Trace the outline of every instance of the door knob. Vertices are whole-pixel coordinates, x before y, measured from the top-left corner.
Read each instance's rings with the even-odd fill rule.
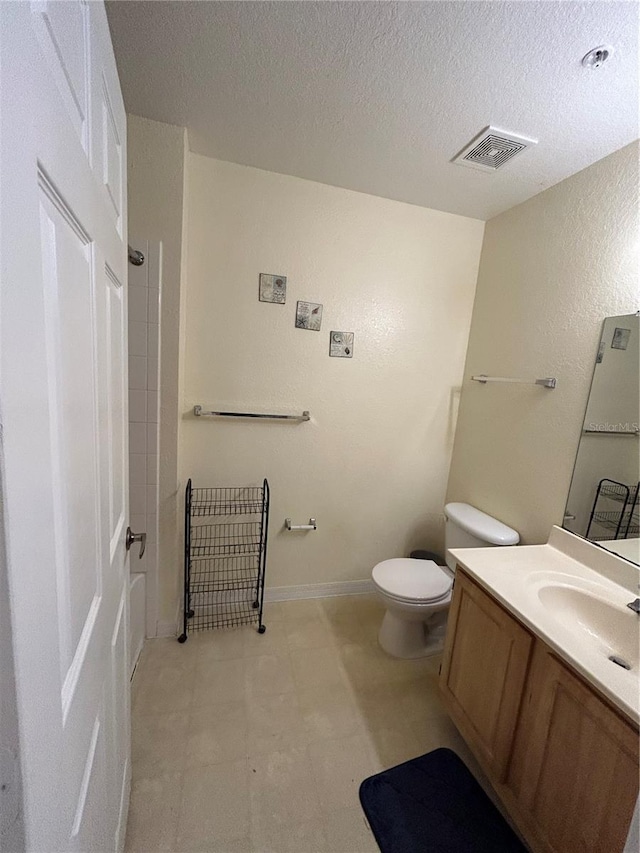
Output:
[[[125,545],[128,552],[132,545],[136,542],[140,543],[139,559],[143,557],[145,551],[147,534],[146,532],[138,533],[137,534],[132,532],[130,527],[128,527],[126,533]]]

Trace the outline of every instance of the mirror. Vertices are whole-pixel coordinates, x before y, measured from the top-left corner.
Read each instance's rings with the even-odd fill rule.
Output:
[[[563,523],[564,528],[640,565],[640,500],[638,479],[640,465],[639,314],[605,318],[597,357]]]

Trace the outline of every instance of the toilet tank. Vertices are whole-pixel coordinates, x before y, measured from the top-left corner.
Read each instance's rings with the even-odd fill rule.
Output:
[[[445,506],[445,557],[448,567],[454,572],[456,561],[450,554],[450,548],[471,548],[518,544],[519,540],[518,532],[485,513],[466,503],[450,503]]]

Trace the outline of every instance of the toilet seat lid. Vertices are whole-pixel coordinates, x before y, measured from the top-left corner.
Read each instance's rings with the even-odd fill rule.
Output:
[[[382,561],[374,567],[372,573],[373,581],[382,591],[395,598],[411,601],[434,601],[442,599],[449,593],[453,582],[452,577],[434,562],[408,558],[396,558]]]

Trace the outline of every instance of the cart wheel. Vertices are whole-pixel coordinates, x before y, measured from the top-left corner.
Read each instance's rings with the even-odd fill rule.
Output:
[[[252,605],[254,609],[257,609],[259,606],[259,601],[257,600],[255,601],[254,601]]]
[[[178,637],[178,642],[181,643],[185,643],[187,639],[187,635],[188,634],[184,633]]]
[[[188,611],[187,612],[187,618],[193,618],[194,614],[194,610],[192,609]]]
[[[264,634],[266,630],[266,626],[264,625],[260,625],[257,630],[258,630],[258,633],[263,634]]]

